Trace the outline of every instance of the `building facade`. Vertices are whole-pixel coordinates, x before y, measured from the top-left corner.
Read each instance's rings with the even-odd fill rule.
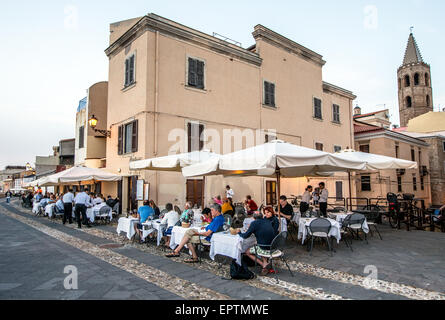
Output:
[[[88,120],[93,116],[98,119],[98,123],[96,129],[101,130],[106,130],[107,122],[108,82],[98,82],[90,87],[87,91],[87,97],[79,101],[79,105],[77,109],[76,117],[75,154],[75,165],[81,165],[93,168],[101,168],[105,167],[106,148],[106,137],[94,131],[88,124]]]
[[[423,140],[377,126],[370,125],[356,120],[354,124],[355,132],[355,149],[360,151],[402,159],[417,162],[418,169],[385,170],[364,172],[357,174],[355,179],[357,191],[357,198],[363,198],[374,199],[380,196],[386,197],[387,193],[404,194],[414,194],[416,198],[424,200],[427,207],[432,204],[431,194],[431,185],[429,163],[429,145]]]
[[[107,129],[111,131],[111,138],[107,139],[107,169],[125,177],[119,186],[103,183],[103,193],[121,195],[124,210],[135,206],[136,181],[142,179],[149,187],[149,197],[162,205],[169,202],[182,206],[187,199],[198,204],[207,203],[214,195],[224,195],[225,186],[229,184],[235,191],[234,202],[242,201],[248,193],[258,202],[266,203],[276,199],[276,183],[275,179],[215,177],[186,179],[179,173],[128,170],[130,161],[163,156],[170,154],[205,149],[224,154],[275,139],[330,152],[337,151],[353,145],[352,104],[355,97],[350,91],[322,81],[322,70],[325,63],[322,56],[261,25],[255,26],[253,36],[256,44],[246,49],[153,14],[111,25],[110,45],[106,50],[109,62]],[[300,195],[307,184],[318,180],[303,179],[282,179],[282,193]],[[338,175],[325,179],[332,194],[347,194],[347,175]]]

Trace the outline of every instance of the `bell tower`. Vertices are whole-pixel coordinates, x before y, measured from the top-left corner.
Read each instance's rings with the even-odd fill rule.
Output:
[[[399,67],[397,72],[398,78],[398,95],[399,103],[400,123],[401,127],[407,127],[409,120],[434,110],[433,109],[432,88],[430,66],[424,62],[416,41],[412,32],[411,32],[409,36],[408,42],[402,66]]]

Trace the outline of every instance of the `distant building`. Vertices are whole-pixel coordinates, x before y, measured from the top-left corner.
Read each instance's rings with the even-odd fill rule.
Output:
[[[88,121],[93,115],[98,119],[98,123],[96,129],[106,130],[107,126],[107,111],[108,89],[108,82],[100,82],[91,86],[87,91],[87,97],[86,97],[79,101],[76,116],[75,161],[75,165],[82,165],[93,168],[103,168],[106,164],[105,160],[106,156],[106,136],[96,133],[93,129],[89,127]]]
[[[4,170],[0,170],[0,192],[5,192],[14,188],[15,187],[15,183],[14,179],[15,175],[20,173],[26,171],[26,166],[15,166],[9,165],[11,166],[6,166]]]
[[[391,125],[389,114],[389,110],[387,109],[369,113],[363,114],[361,112],[361,108],[357,106],[354,110],[354,120],[358,120],[365,123],[372,125],[378,126],[384,128],[389,129]]]

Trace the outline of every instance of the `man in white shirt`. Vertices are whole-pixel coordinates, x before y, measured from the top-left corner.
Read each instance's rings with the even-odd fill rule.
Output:
[[[233,201],[234,192],[228,184],[226,187],[226,196],[228,199],[232,199]]]
[[[326,183],[323,182],[319,183],[320,192],[319,205],[320,211],[322,215],[322,216],[327,217],[327,205],[329,194],[328,190],[325,188],[325,184]]]
[[[90,197],[88,194],[89,189],[85,189],[84,191],[77,194],[74,199],[75,207],[75,214],[79,230],[81,227],[81,222],[88,227],[91,227],[88,220],[86,213],[86,209],[91,206],[91,202]],[[80,216],[81,213],[82,215],[83,221],[81,221]]]
[[[306,212],[309,208],[309,204],[312,196],[311,195],[313,190],[312,186],[308,185],[302,197],[302,199],[300,205],[300,211],[302,214]]]
[[[101,196],[102,195],[96,195],[96,199],[95,197],[94,200],[92,202],[93,206],[103,203],[104,201]]]
[[[169,247],[170,242],[170,238],[173,227],[177,224],[180,218],[177,212],[173,210],[173,205],[169,202],[166,206],[166,210],[168,210],[161,222],[161,226],[163,224],[167,224],[167,228],[164,232],[164,238],[166,246]]]
[[[72,193],[72,189],[70,188],[67,193],[63,195],[62,200],[64,208],[63,224],[65,225],[66,221],[68,220],[70,225],[71,223],[72,225],[72,211],[74,199],[74,194]]]

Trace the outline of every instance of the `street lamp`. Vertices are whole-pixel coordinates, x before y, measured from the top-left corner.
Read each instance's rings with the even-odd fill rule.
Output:
[[[106,137],[111,137],[111,131],[107,130],[96,129],[97,124],[98,122],[98,120],[93,114],[90,119],[88,121],[89,126],[96,132],[100,133],[101,134]]]

